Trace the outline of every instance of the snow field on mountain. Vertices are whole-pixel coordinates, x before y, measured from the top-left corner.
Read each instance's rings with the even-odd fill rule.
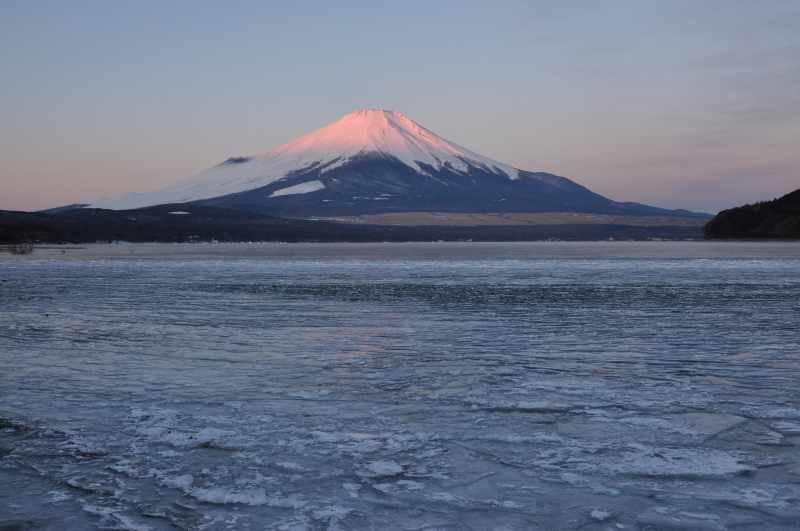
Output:
[[[270,197],[299,194],[303,194],[323,189],[326,187],[319,180],[315,180],[281,189],[271,194]]]
[[[179,203],[213,198],[260,188],[296,173],[323,166],[326,171],[342,166],[355,157],[371,153],[379,153],[391,156],[421,173],[425,173],[419,162],[437,169],[448,167],[458,172],[466,172],[470,165],[513,179],[519,178],[516,169],[461,147],[438,136],[397,112],[365,109],[351,113],[336,122],[267,153],[250,157],[234,157],[223,163],[198,174],[155,191],[141,194],[130,193],[114,198],[96,198],[87,202],[88,207],[121,210],[171,203]]]

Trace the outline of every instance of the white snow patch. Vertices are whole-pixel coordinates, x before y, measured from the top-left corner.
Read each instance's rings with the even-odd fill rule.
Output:
[[[800,435],[800,423],[782,421],[772,422],[772,427],[784,435],[789,436],[793,436]]]
[[[72,496],[67,494],[66,491],[48,491],[49,496],[44,500],[44,503],[57,503],[71,499],[72,499]]]
[[[390,483],[387,483],[383,484],[376,484],[372,487],[384,493],[389,493],[394,491],[394,487],[395,486]]]
[[[144,524],[136,524],[131,518],[121,514],[114,508],[86,504],[82,506],[83,510],[91,514],[102,517],[100,522],[104,524],[113,522],[117,524],[116,529],[121,529],[131,531],[152,531],[152,527]]]
[[[121,514],[114,514],[115,518],[119,521],[120,526],[119,529],[131,531],[152,531],[153,528],[145,524],[138,524],[134,522],[132,518],[126,516]]]
[[[765,406],[753,406],[745,408],[756,418],[765,419],[800,419],[800,409],[792,407],[784,407],[763,405]]]
[[[505,501],[500,501],[493,499],[486,499],[481,502],[498,507],[501,507],[509,509],[521,509],[525,507],[521,505],[509,500]]]
[[[386,460],[382,461],[375,461],[368,463],[363,467],[367,469],[367,474],[360,470],[355,473],[361,476],[374,477],[381,477],[396,476],[403,473],[403,467],[402,467],[393,461]]]
[[[319,180],[315,180],[281,189],[272,193],[269,197],[275,197],[287,195],[304,194],[320,190],[325,188],[324,184]]]
[[[341,486],[346,489],[351,497],[359,498],[358,497],[358,493],[357,493],[362,487],[363,486],[353,483],[351,483],[347,482],[349,483],[345,483]]]
[[[276,462],[276,465],[285,469],[293,470],[298,471],[307,471],[307,469],[298,464],[291,462]]]
[[[505,434],[482,436],[478,438],[483,440],[512,443],[563,443],[564,439],[557,435],[544,433],[531,436],[523,436],[512,434]]]
[[[270,507],[285,508],[300,509],[306,506],[307,502],[300,499],[295,496],[291,496],[283,498],[278,496],[274,496],[267,499],[267,503]]]
[[[203,502],[227,504],[230,503],[245,503],[251,505],[262,505],[266,504],[266,495],[263,489],[252,490],[237,493],[224,488],[212,488],[208,489],[196,489],[192,492],[192,496]]]
[[[164,478],[162,481],[162,485],[166,487],[171,488],[179,489],[187,493],[191,488],[194,481],[194,476],[190,474],[183,475],[171,478]]]
[[[180,457],[183,453],[172,450],[165,450],[167,451],[163,451],[159,452],[160,455],[164,457]]]
[[[678,448],[671,448],[649,449],[645,448],[638,451],[627,452],[623,453],[619,460],[608,464],[607,467],[612,473],[651,476],[717,477],[728,475],[737,475],[753,470],[754,467],[742,462],[740,457],[722,451],[710,449]]]
[[[603,494],[611,496],[616,496],[620,494],[620,491],[614,488],[608,487],[598,482],[586,478],[578,474],[572,473],[564,472],[559,475],[560,479],[576,487],[582,488],[587,487],[591,489],[594,494]]]

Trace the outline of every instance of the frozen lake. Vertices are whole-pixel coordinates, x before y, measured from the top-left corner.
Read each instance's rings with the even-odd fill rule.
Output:
[[[788,258],[658,258],[580,258],[416,260],[255,259],[45,260],[0,260],[0,529],[261,530],[350,529],[583,529],[798,529],[800,516],[800,259]],[[684,254],[714,247],[686,243]]]
[[[290,244],[263,243],[207,244],[110,244],[46,245],[38,246],[33,255],[0,255],[3,259],[36,259],[135,259],[209,259],[230,260],[253,259],[379,259],[399,260],[422,259],[486,259],[631,258],[800,258],[800,241],[739,242],[717,241],[712,242],[698,241],[689,242],[669,241],[637,241],[609,242],[447,242],[433,243],[415,242],[386,244],[366,243],[312,243]]]

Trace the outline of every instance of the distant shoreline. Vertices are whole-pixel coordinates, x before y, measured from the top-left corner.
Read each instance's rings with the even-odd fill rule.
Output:
[[[800,241],[743,242],[739,241],[681,241],[555,242],[448,242],[368,243],[298,243],[290,244],[268,243],[230,243],[208,244],[131,243],[63,245],[45,244],[36,247],[31,255],[13,255],[8,252],[0,252],[0,259],[9,260],[93,260],[104,259],[127,260],[157,260],[161,259],[180,260],[210,259],[214,260],[327,259],[389,260],[504,259],[596,259],[619,258],[668,259],[727,259],[800,258]]]
[[[505,242],[516,241],[574,241],[627,240],[644,241],[656,238],[675,241],[701,239],[704,220],[658,216],[611,216],[572,212],[525,214],[396,213],[391,215],[353,218],[346,222],[277,217],[257,212],[196,205],[177,204],[127,211],[117,211],[98,209],[70,209],[53,214],[0,211],[0,240],[7,242],[39,242],[43,244],[135,242],[190,243],[215,242],[304,242],[335,243],[463,241]],[[174,212],[188,212],[178,216]]]

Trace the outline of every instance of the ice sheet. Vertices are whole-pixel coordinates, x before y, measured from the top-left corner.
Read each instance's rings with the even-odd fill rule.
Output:
[[[153,529],[636,529],[796,529],[800,524],[798,319],[800,311],[800,260],[614,260],[285,261],[8,261],[0,272],[0,520],[12,526],[30,521],[42,529]]]

